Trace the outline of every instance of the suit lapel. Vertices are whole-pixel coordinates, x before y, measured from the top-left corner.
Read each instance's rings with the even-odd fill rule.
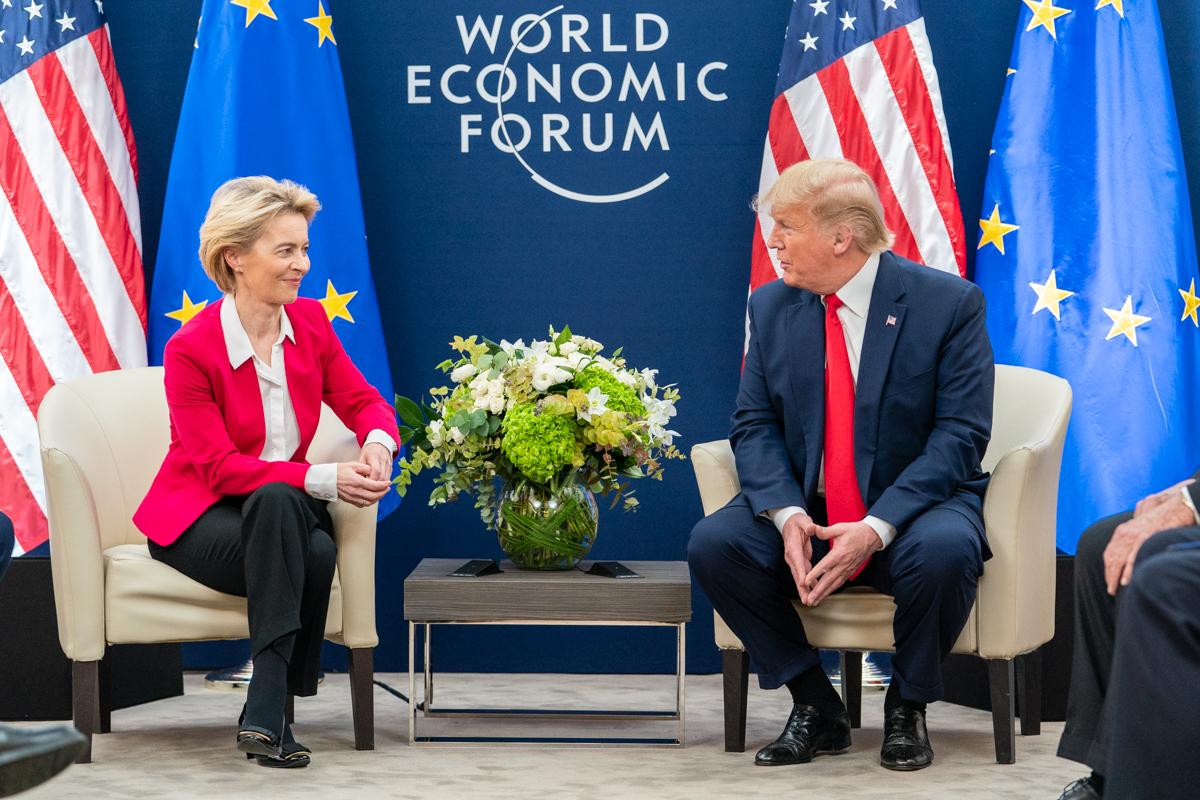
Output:
[[[861,354],[855,398],[855,463],[856,475],[864,502],[869,504],[867,489],[873,466],[879,434],[878,423],[881,397],[899,333],[904,321],[907,306],[897,302],[906,292],[893,254],[887,252],[882,255],[873,289]]]
[[[806,455],[804,494],[807,498],[815,497],[823,449],[824,421],[825,359],[824,316],[823,306],[815,294],[807,293],[800,302],[788,308],[787,325],[788,359],[794,404],[802,425]]]

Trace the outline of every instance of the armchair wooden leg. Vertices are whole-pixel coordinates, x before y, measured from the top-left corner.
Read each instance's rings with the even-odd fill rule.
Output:
[[[1015,764],[1015,753],[1014,662],[1010,659],[987,659],[988,668],[996,752],[997,764]]]
[[[287,724],[291,725],[295,723],[295,696],[289,693],[285,703],[285,720]]]
[[[1041,648],[1016,658],[1016,676],[1022,736],[1040,735],[1041,711],[1041,677],[1042,673]]]
[[[861,727],[862,667],[862,652],[856,651],[840,651],[839,656],[839,664],[841,676],[841,691],[843,702],[847,710],[852,730]]]
[[[84,662],[76,661],[72,663],[73,693],[73,721],[76,728],[85,735],[87,742],[75,763],[90,763],[93,734],[97,732],[100,726],[99,682],[99,661]]]
[[[357,750],[374,750],[374,721],[373,648],[350,648],[349,653],[349,669],[355,737],[355,746]]]
[[[99,719],[97,732],[101,734],[111,733],[112,685],[112,645],[106,645],[104,658],[99,662],[98,677],[98,687]]]
[[[722,649],[724,706],[725,752],[745,752],[749,657],[745,650],[737,649]]]

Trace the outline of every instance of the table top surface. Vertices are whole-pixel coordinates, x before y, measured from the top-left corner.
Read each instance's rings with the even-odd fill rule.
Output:
[[[404,619],[416,621],[478,622],[518,621],[577,622],[625,621],[675,624],[691,619],[691,580],[686,561],[621,561],[622,565],[645,577],[617,579],[584,573],[592,561],[583,561],[578,569],[558,571],[521,570],[510,561],[499,562],[502,573],[480,577],[449,577],[449,573],[462,566],[468,559],[423,559],[404,582]]]

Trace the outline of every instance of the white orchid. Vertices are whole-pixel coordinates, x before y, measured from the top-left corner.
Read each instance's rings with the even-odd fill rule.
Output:
[[[656,383],[655,381],[658,370],[656,369],[647,369],[642,370],[640,374],[646,387],[652,390],[656,389]]]
[[[461,383],[471,378],[479,370],[472,364],[464,364],[454,369],[451,374],[451,379],[457,383]]]
[[[652,427],[656,426],[661,427],[666,425],[672,417],[676,416],[677,411],[672,401],[657,399],[645,394],[641,399],[647,412],[647,420]]]
[[[593,416],[599,416],[608,411],[606,405],[609,395],[603,393],[599,387],[594,387],[585,395],[589,405],[586,410],[577,410],[577,418],[591,423]]]
[[[668,430],[662,425],[651,423],[648,428],[648,432],[654,440],[661,440],[664,445],[669,447],[673,442],[674,437],[680,435],[677,431]]]
[[[515,358],[515,351],[525,349],[523,339],[519,339],[514,343],[510,343],[506,340],[502,339],[499,345],[502,351],[511,359]]]

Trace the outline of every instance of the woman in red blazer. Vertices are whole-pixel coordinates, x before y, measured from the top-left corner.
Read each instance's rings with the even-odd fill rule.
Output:
[[[308,226],[320,206],[312,192],[291,182],[257,177],[231,180],[216,191],[200,234],[200,255],[207,274],[226,295],[186,323],[168,342],[163,355],[172,438],[167,456],[133,521],[149,540],[151,556],[213,589],[247,598],[254,670],[238,732],[238,748],[267,766],[305,766],[310,752],[295,742],[283,718],[287,695],[315,695],[321,648],[336,557],[327,502],[341,500],[364,508],[386,495],[399,436],[393,410],[350,361],[319,302],[297,297],[301,281],[308,270]],[[310,465],[305,457],[318,424],[322,401],[330,406],[363,446],[358,462]]]

